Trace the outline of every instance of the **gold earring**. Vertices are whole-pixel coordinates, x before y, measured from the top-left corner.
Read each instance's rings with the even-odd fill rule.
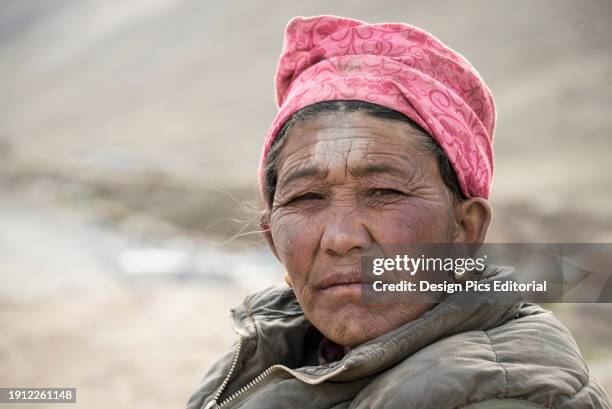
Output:
[[[285,271],[284,277],[285,281],[289,287],[293,287],[293,285],[290,277],[288,273],[288,272]]]

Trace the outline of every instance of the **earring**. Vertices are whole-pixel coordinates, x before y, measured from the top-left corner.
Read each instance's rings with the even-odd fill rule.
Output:
[[[288,273],[288,272],[285,271],[284,277],[285,281],[289,287],[293,287],[293,285],[290,277]]]
[[[456,271],[453,271],[453,278],[455,282],[461,282],[464,277],[465,279],[466,273],[465,271],[461,273],[457,273]]]

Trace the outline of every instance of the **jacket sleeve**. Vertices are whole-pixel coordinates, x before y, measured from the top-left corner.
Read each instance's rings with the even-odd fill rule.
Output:
[[[464,406],[460,409],[545,409],[545,407],[525,400],[517,399],[491,399],[471,404],[467,406]]]

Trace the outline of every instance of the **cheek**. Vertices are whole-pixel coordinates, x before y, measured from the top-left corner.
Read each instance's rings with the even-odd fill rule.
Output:
[[[430,203],[425,203],[415,200],[414,202],[404,203],[393,207],[383,212],[373,212],[371,216],[370,230],[376,241],[381,245],[388,244],[397,244],[421,242],[423,243],[432,242],[444,242],[448,240],[449,224],[449,213],[441,206],[434,206]]]
[[[306,273],[316,253],[320,239],[320,223],[315,223],[310,218],[300,214],[287,212],[274,215],[271,219],[271,230],[275,245],[281,261],[287,270],[293,275]]]

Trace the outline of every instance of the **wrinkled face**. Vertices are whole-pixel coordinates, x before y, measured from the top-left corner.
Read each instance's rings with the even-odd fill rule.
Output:
[[[361,257],[365,252],[384,255],[383,246],[390,243],[451,243],[456,238],[453,200],[443,181],[436,158],[425,151],[410,124],[377,118],[362,112],[324,114],[312,119],[298,121],[290,130],[279,158],[277,190],[269,217],[270,232],[274,250],[290,276],[298,300],[310,322],[331,340],[344,346],[353,347],[413,320],[433,306],[429,304],[361,304],[361,284],[354,282],[360,277]]]

